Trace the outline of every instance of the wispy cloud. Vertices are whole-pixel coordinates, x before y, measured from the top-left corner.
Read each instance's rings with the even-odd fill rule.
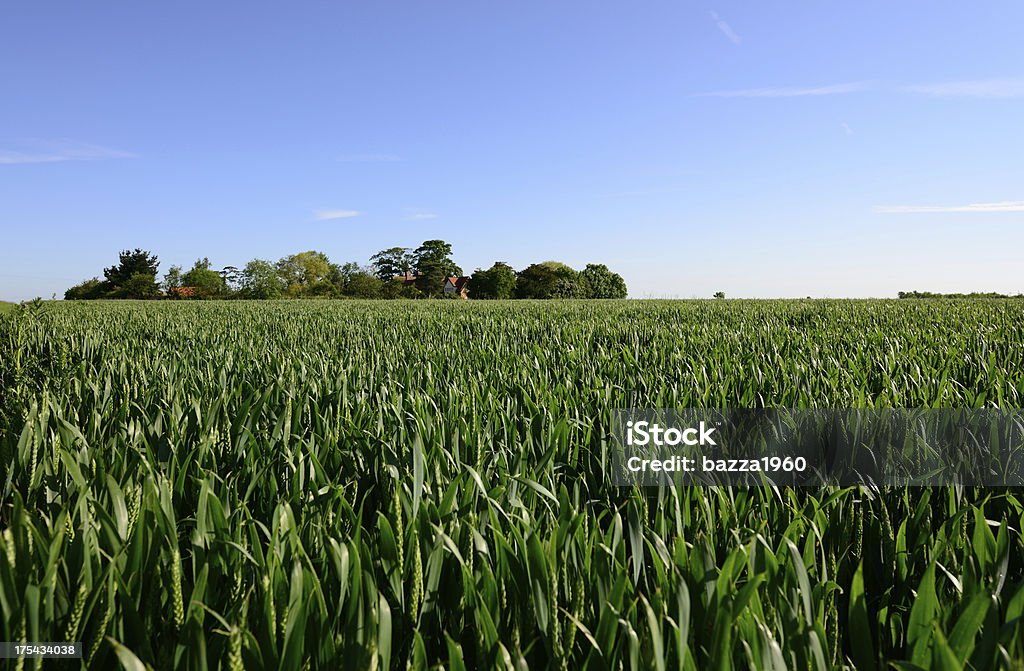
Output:
[[[841,122],[841,126],[844,131],[846,135],[851,136],[855,133],[854,132],[847,122]]]
[[[439,217],[438,214],[425,207],[414,206],[404,207],[405,217],[406,220],[419,221],[431,220]]]
[[[726,21],[719,16],[716,12],[712,11],[710,15],[712,19],[721,33],[734,44],[740,44],[742,40],[740,36],[736,33]]]
[[[17,143],[17,148],[0,148],[0,164],[12,165],[18,164],[49,163],[71,161],[93,161],[136,157],[132,153],[98,145],[75,142],[64,140],[36,140]]]
[[[812,96],[819,96],[854,93],[864,91],[869,88],[869,82],[850,82],[845,83],[813,87],[775,87],[719,91],[694,94],[700,97],[778,98]]]
[[[364,163],[387,162],[395,162],[403,160],[399,156],[390,154],[349,154],[340,156],[336,159],[340,162]]]
[[[806,87],[770,87],[706,92],[693,94],[697,97],[750,98],[778,98],[816,96],[856,93],[871,90],[881,90],[888,93],[913,93],[939,98],[965,97],[978,98],[1024,98],[1024,78],[1004,78],[1000,79],[970,80],[922,84],[902,85],[891,83],[865,81]]]
[[[913,205],[879,206],[874,208],[877,213],[1011,213],[1024,212],[1024,201],[1001,201],[990,203],[979,203],[956,206],[921,206]]]
[[[1024,97],[1024,79],[996,79],[961,81],[914,85],[904,88],[910,92],[919,93],[936,97],[966,97],[989,98],[1007,98]]]
[[[321,221],[343,219],[352,218],[360,215],[360,211],[350,210],[319,210],[314,212],[314,220]]]

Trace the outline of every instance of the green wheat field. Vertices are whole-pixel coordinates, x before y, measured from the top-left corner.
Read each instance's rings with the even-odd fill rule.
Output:
[[[83,660],[43,663],[42,668],[323,669],[897,669],[1024,668],[1024,498],[1019,490],[970,488],[720,489],[630,489],[611,485],[608,430],[612,410],[622,407],[1020,407],[1024,396],[1024,304],[1020,301],[422,301],[106,302],[25,306],[0,318],[0,641],[83,641]],[[6,660],[10,668],[38,668],[35,660]]]

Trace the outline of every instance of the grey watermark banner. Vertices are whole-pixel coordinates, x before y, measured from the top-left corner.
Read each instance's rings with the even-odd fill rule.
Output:
[[[624,409],[614,410],[611,437],[613,483],[624,486],[709,485],[847,486],[851,485],[950,486],[1024,487],[1024,409],[799,409],[765,408],[760,409]]]
[[[83,642],[0,642],[0,659],[39,658],[54,659],[71,658],[82,659]]]

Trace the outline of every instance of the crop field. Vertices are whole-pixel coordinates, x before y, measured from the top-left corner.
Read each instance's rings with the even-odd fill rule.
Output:
[[[629,669],[1024,668],[1024,499],[1020,490],[965,488],[625,488],[612,485],[607,460],[609,417],[619,407],[1020,407],[1024,397],[1024,301],[645,301],[587,302],[332,301],[52,303],[0,318],[0,641],[82,641],[87,668],[288,669]],[[34,660],[7,660],[11,668],[33,668]]]

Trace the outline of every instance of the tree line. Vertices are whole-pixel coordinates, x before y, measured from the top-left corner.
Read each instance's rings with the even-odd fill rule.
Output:
[[[117,264],[105,268],[102,274],[75,285],[65,292],[64,300],[180,298],[189,299],[360,298],[428,298],[445,296],[446,279],[464,277],[462,270],[451,258],[452,246],[443,240],[426,240],[418,248],[392,247],[374,254],[366,265],[353,262],[335,263],[323,252],[310,250],[286,256],[276,261],[255,258],[242,267],[228,266],[215,270],[208,258],[198,258],[190,269],[172,265],[160,280],[158,256],[139,248],[121,251]],[[477,268],[465,283],[469,297],[475,299],[626,298],[627,288],[623,278],[603,264],[590,264],[578,271],[563,263],[551,261],[532,264],[519,271],[499,260],[487,269]]]
[[[901,291],[897,293],[899,299],[995,299],[1018,298],[1024,298],[1024,294],[1009,295],[995,292],[948,293],[941,293],[914,291]]]

